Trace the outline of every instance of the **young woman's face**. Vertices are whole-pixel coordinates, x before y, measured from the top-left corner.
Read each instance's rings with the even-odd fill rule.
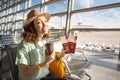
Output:
[[[48,23],[45,17],[43,16],[39,16],[41,17],[37,17],[34,21],[33,24],[34,22],[34,26],[38,34],[42,34],[43,35],[48,33]]]

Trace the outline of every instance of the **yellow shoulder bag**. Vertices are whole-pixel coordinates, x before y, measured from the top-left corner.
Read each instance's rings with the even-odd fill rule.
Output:
[[[63,78],[65,74],[65,69],[62,58],[60,58],[57,60],[58,59],[54,60],[51,64],[50,62],[49,69],[50,73],[54,75],[52,76],[59,78]],[[59,56],[60,54],[60,52],[55,52],[56,56]]]

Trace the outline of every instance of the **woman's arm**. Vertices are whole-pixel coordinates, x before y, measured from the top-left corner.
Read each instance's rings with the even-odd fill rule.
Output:
[[[26,76],[32,74],[41,69],[48,64],[45,62],[43,63],[42,63],[32,67],[28,65],[22,64],[20,64],[20,67],[24,76]]]
[[[32,67],[28,65],[22,64],[20,64],[20,67],[22,71],[24,76],[26,76],[32,74],[38,70],[40,70],[44,67],[50,64],[54,59],[52,56],[46,56],[45,62],[44,62]]]

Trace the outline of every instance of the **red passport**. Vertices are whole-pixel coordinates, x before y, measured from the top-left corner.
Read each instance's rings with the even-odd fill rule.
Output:
[[[64,50],[69,50],[65,53],[75,53],[76,46],[77,36],[63,36],[62,38],[61,36],[62,45]]]

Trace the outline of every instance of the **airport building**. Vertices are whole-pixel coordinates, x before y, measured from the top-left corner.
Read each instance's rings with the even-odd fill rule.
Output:
[[[37,10],[41,12],[42,13],[46,13],[46,12],[50,13],[51,17],[48,23],[48,26],[50,30],[51,36],[52,37],[48,39],[55,43],[55,49],[59,51],[63,47],[62,44],[61,37],[66,36],[77,36],[75,54],[68,54],[65,62],[67,73],[67,77],[64,78],[67,80],[90,80],[88,79],[95,80],[108,80],[106,79],[113,80],[119,80],[120,78],[120,24],[120,0],[0,0],[0,65],[1,69],[0,72],[1,76],[1,80],[14,80],[18,79],[14,75],[18,74],[16,70],[16,66],[14,63],[14,59],[12,59],[16,57],[10,57],[17,51],[15,51],[22,39],[21,35],[24,30],[23,29],[23,25],[27,19],[27,14],[32,10]]]

